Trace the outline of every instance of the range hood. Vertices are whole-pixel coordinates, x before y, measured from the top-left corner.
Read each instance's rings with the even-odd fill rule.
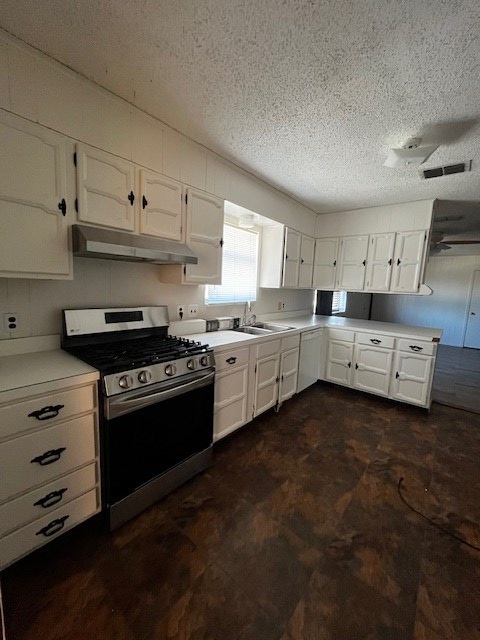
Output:
[[[72,225],[73,254],[76,256],[137,262],[149,262],[157,264],[198,264],[198,259],[186,244],[145,236],[139,236],[119,231],[102,229],[83,225]]]

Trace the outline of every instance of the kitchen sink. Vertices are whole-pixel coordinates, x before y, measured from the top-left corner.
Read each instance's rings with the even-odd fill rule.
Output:
[[[280,325],[269,323],[258,322],[252,325],[244,326],[234,329],[234,331],[256,335],[267,335],[273,333],[290,330],[294,327],[284,325]]]

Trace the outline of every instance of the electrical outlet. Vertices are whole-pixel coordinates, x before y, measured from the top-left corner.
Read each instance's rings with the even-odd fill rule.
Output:
[[[185,314],[185,305],[177,305],[177,319],[181,320],[184,318]]]
[[[190,318],[198,316],[199,306],[198,304],[192,304],[188,306],[188,315]]]
[[[277,310],[281,311],[284,307],[284,303],[281,301],[279,301],[277,305]]]
[[[8,334],[15,334],[18,330],[18,314],[13,312],[3,314],[4,326],[4,331]]]

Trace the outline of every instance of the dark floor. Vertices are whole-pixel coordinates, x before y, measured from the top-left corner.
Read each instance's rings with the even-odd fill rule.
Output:
[[[480,349],[470,349],[439,344],[438,348],[432,392],[432,399],[439,403],[480,413]]]
[[[480,555],[429,525],[406,508],[397,495],[397,482],[403,475],[407,499],[455,533],[480,546],[480,474],[480,415],[434,404],[432,413],[326,384],[318,384],[286,403],[279,414],[269,412],[218,445],[213,467],[113,534],[105,533],[99,521],[86,523],[3,573],[8,640],[138,640],[170,638],[200,640],[476,640],[480,639]]]

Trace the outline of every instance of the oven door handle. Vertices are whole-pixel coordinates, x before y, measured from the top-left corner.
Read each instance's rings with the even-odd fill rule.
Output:
[[[110,420],[120,416],[149,406],[163,401],[203,387],[213,383],[215,372],[213,371],[201,377],[181,385],[154,393],[146,393],[138,397],[138,396],[129,399],[120,397],[113,399],[109,399],[106,404],[106,418]]]

